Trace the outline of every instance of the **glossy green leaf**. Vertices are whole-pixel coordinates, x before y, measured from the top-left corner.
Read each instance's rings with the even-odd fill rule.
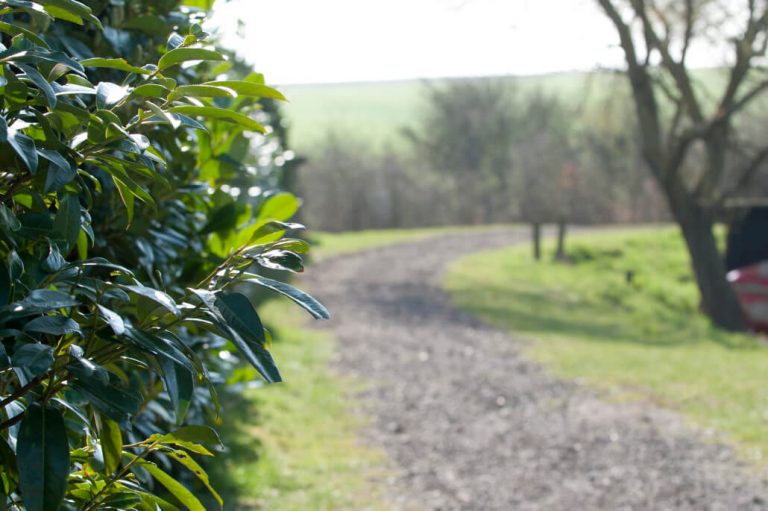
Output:
[[[167,358],[162,358],[160,362],[166,389],[174,409],[176,424],[181,424],[189,408],[194,391],[194,375],[188,368],[177,363]]]
[[[11,130],[8,134],[8,142],[25,165],[31,174],[35,175],[38,165],[38,155],[36,149],[35,143],[31,138],[16,130]]]
[[[174,32],[169,35],[166,45],[167,50],[172,50],[177,48],[181,46],[184,42],[184,38],[177,33]]]
[[[52,273],[59,271],[66,263],[66,261],[58,249],[55,244],[49,244],[49,252],[47,256],[43,261],[41,265],[42,269],[47,272]]]
[[[128,88],[120,86],[114,83],[108,82],[101,82],[97,84],[96,89],[97,104],[100,109],[109,109],[126,97],[129,93]]]
[[[104,382],[104,373],[79,361],[68,365],[69,370],[77,377],[70,384],[72,388],[84,396],[97,410],[119,423],[124,423],[137,412],[142,403],[144,398],[141,394],[129,389],[114,381]]]
[[[36,2],[48,7],[56,7],[65,10],[74,15],[84,17],[92,13],[91,8],[84,4],[76,0],[35,0]]]
[[[213,107],[206,107],[185,105],[171,107],[170,112],[178,113],[190,116],[197,116],[217,120],[221,120],[234,123],[243,127],[249,130],[261,133],[265,133],[265,128],[259,123],[247,116],[231,110]]]
[[[106,417],[100,417],[100,421],[101,425],[99,438],[101,443],[102,451],[104,459],[104,467],[106,474],[112,474],[118,469],[122,456],[123,443],[122,439],[122,435],[120,427],[117,423]]]
[[[237,93],[231,89],[222,86],[206,85],[181,85],[171,92],[168,97],[169,100],[174,100],[187,97],[203,97],[207,98],[212,97],[236,97]]]
[[[182,352],[167,340],[153,333],[143,331],[126,325],[125,335],[137,346],[149,353],[172,360],[176,363],[185,367],[191,371],[195,371],[193,365]]]
[[[53,347],[47,345],[34,343],[30,343],[22,345],[16,350],[11,358],[11,363],[13,367],[24,368],[28,370],[32,375],[37,376],[45,373],[53,365],[54,359]]]
[[[223,500],[214,488],[211,483],[208,475],[205,471],[187,452],[180,450],[165,451],[168,455],[168,456],[189,470],[206,488],[211,494],[219,505],[219,509],[223,509]]]
[[[159,441],[163,443],[173,444],[182,446],[186,443],[192,442],[204,444],[218,448],[222,447],[222,443],[221,439],[216,431],[210,427],[196,425],[198,426],[187,426],[179,428],[172,432],[161,436]]]
[[[57,511],[66,491],[69,472],[69,447],[63,417],[58,410],[35,403],[29,406],[21,423],[17,444],[17,454],[19,478],[19,485],[24,496],[24,503],[27,511]]]
[[[271,355],[265,347],[266,342],[263,325],[254,308],[246,296],[240,293],[221,293],[216,296],[215,304],[226,322],[226,325],[238,334],[231,340],[248,360],[268,382],[280,382],[282,379]]]
[[[135,197],[130,188],[117,177],[113,176],[113,181],[117,189],[123,203],[126,209],[128,224],[132,224],[135,212]]]
[[[326,308],[318,301],[308,294],[288,284],[261,276],[252,275],[244,282],[251,282],[275,291],[289,298],[306,310],[317,319],[330,319],[330,314]]]
[[[38,149],[38,154],[49,162],[47,171],[45,184],[43,189],[44,193],[48,193],[59,190],[74,179],[77,174],[76,169],[60,152],[46,149]]]
[[[22,34],[37,45],[47,49],[49,48],[47,43],[35,33],[21,26],[4,22],[0,22],[0,31],[8,34],[14,36]]]
[[[214,232],[220,232],[235,229],[241,216],[248,211],[245,204],[233,201],[225,204],[211,213],[208,222],[201,230],[201,234],[206,234]]]
[[[214,81],[206,82],[202,85],[210,85],[214,86],[225,87],[234,91],[240,95],[274,99],[283,101],[287,101],[286,97],[279,91],[275,89],[262,84],[245,81],[227,80]]]
[[[53,223],[53,230],[55,234],[55,241],[59,246],[62,252],[66,254],[75,246],[81,226],[81,208],[78,196],[74,194],[65,194],[59,198],[59,208]]]
[[[27,213],[19,217],[21,227],[19,231],[19,235],[28,239],[37,239],[40,237],[50,237],[53,226],[53,221],[48,213]]]
[[[132,95],[141,97],[160,98],[164,98],[170,92],[167,88],[158,84],[150,83],[148,84],[143,84],[133,89],[131,92]]]
[[[249,239],[248,244],[260,242],[266,237],[270,237],[269,241],[276,241],[287,230],[304,230],[304,225],[296,223],[290,223],[275,221],[269,221],[259,226],[253,233]],[[273,238],[271,235],[276,233],[281,235]]]
[[[22,225],[21,223],[12,210],[3,204],[0,204],[0,226],[10,231],[15,232],[21,229]]]
[[[297,239],[285,239],[275,242],[272,246],[273,248],[278,249],[286,250],[297,253],[301,253],[303,254],[308,253],[311,247],[309,243],[303,240]]]
[[[138,285],[122,286],[121,287],[130,292],[146,298],[163,307],[178,316],[179,312],[176,302],[167,293],[153,288]]]
[[[15,454],[4,438],[0,438],[0,466],[2,466],[2,470],[0,470],[0,495],[10,495],[16,488],[18,484],[18,473],[16,469],[17,464]]]
[[[28,322],[24,327],[24,331],[41,333],[60,336],[70,334],[82,334],[80,327],[75,321],[70,318],[62,316],[42,316]]]
[[[45,12],[58,19],[68,21],[79,25],[83,25],[83,21],[82,17],[75,14],[67,10],[67,9],[52,5],[49,5],[44,7]]]
[[[24,264],[21,258],[15,250],[11,250],[8,255],[8,259],[9,277],[12,282],[18,279],[23,275],[24,271]]]
[[[98,304],[97,307],[99,311],[100,316],[103,317],[113,331],[117,335],[122,335],[125,331],[125,324],[121,316],[115,312],[100,304]]]
[[[266,220],[285,221],[289,220],[298,211],[299,205],[299,201],[293,194],[287,193],[279,193],[268,198],[262,207],[259,211],[259,220],[262,221]]]
[[[76,306],[79,302],[67,294],[60,291],[41,289],[35,289],[26,297],[22,300],[0,308],[0,324],[4,320],[3,313],[9,313],[14,317],[21,317],[49,312],[54,310]]]
[[[124,59],[120,58],[102,58],[91,58],[80,61],[80,63],[83,67],[92,68],[106,68],[140,74],[150,74],[150,71],[130,64]]]
[[[25,76],[42,92],[43,97],[44,97],[49,108],[55,108],[57,102],[57,98],[53,88],[46,78],[44,78],[41,73],[32,67],[20,64],[16,65],[23,71]]]
[[[163,486],[182,504],[190,511],[206,511],[204,507],[197,497],[184,486],[153,463],[139,458],[129,452],[124,452],[123,455],[129,462],[134,462],[134,465],[139,466],[144,469]]]
[[[124,492],[116,492],[109,495],[101,502],[102,509],[118,510],[131,509],[142,509],[139,507],[135,507],[144,500],[149,501],[152,499],[142,499],[141,493],[137,492],[136,493],[122,491]],[[164,509],[159,507],[156,509]]]
[[[298,272],[303,272],[303,263],[301,257],[290,251],[277,249],[275,250],[269,250],[254,257],[256,262],[263,267],[275,270]]]
[[[216,61],[225,60],[224,56],[216,51],[197,48],[176,48],[164,54],[158,61],[158,67],[159,71],[163,71],[169,67],[189,61],[201,61],[199,60]]]
[[[132,17],[124,23],[123,28],[128,29],[136,30],[162,38],[172,31],[173,26],[166,21],[163,17],[156,15],[150,14]]]

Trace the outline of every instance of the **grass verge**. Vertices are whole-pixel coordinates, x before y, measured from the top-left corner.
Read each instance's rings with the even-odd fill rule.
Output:
[[[332,510],[336,511],[383,510],[375,481],[386,476],[387,461],[384,454],[358,442],[358,432],[365,420],[353,412],[350,402],[360,385],[334,374],[329,367],[334,348],[334,339],[329,333],[305,328],[305,315],[290,304],[274,301],[260,309],[261,315],[279,328],[272,330],[275,341],[272,350],[281,367],[285,382],[281,384],[247,389],[237,402],[224,403],[222,437],[229,450],[213,460],[211,471],[215,486],[220,489],[229,510],[254,509],[276,511]]]
[[[510,227],[502,225],[485,225],[481,226],[457,226],[403,229],[389,229],[356,231],[336,233],[324,232],[314,232],[310,233],[313,248],[311,253],[313,260],[318,261],[333,256],[410,241],[414,241],[443,234],[456,233]]]
[[[532,261],[528,245],[475,254],[453,263],[444,282],[457,306],[494,324],[529,337],[528,354],[548,366],[559,376],[581,380],[620,396],[650,398],[679,411],[701,425],[727,434],[756,462],[768,456],[768,350],[751,337],[717,331],[697,310],[697,293],[681,238],[675,229],[669,228],[581,235],[571,239],[568,262]],[[547,253],[552,254],[552,246],[547,244]]]

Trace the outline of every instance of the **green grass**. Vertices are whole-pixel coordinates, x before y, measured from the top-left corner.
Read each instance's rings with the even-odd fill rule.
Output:
[[[697,310],[697,292],[689,270],[687,255],[677,231],[669,228],[594,234],[573,237],[570,246],[571,263],[533,262],[528,245],[471,255],[452,265],[444,281],[457,306],[494,324],[531,338],[526,352],[560,376],[580,380],[609,392],[612,396],[649,399],[679,411],[701,426],[723,432],[757,462],[768,454],[768,350],[751,337],[717,331]],[[626,281],[630,270],[634,276],[631,282]]]
[[[404,229],[385,229],[335,233],[323,232],[310,232],[310,240],[312,244],[311,256],[314,261],[318,261],[333,256],[410,241],[414,241],[444,234],[486,229],[496,229],[506,227],[499,225],[486,225],[482,226],[459,226]]]
[[[383,510],[375,481],[388,475],[388,463],[384,454],[360,443],[358,432],[365,422],[352,408],[355,392],[360,390],[360,383],[336,375],[329,367],[336,343],[329,333],[305,328],[304,314],[295,307],[281,302],[271,302],[260,311],[263,318],[280,327],[272,331],[276,341],[272,350],[281,368],[285,383],[246,390],[239,401],[225,403],[222,438],[230,450],[214,459],[211,471],[215,486],[220,489],[229,510],[266,509],[276,511],[332,510],[336,511]]]

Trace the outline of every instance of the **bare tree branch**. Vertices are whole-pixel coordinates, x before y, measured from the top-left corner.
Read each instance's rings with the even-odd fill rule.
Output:
[[[751,14],[744,33],[742,37],[734,41],[736,60],[731,70],[728,84],[720,101],[717,115],[726,115],[731,113],[736,96],[751,68],[751,60],[755,55],[754,44],[759,34],[764,33],[768,27],[768,9],[765,9],[759,18],[755,19]],[[739,101],[742,107],[763,89],[750,93],[743,97],[747,101]]]
[[[644,0],[630,0],[631,5],[642,22],[648,45],[655,47],[659,52],[662,58],[662,64],[669,72],[675,81],[689,113],[695,122],[704,122],[704,117],[689,75],[684,65],[680,62],[675,61],[669,50],[669,42],[661,39],[655,31],[646,9]]]
[[[768,146],[765,146],[753,156],[753,157],[739,172],[739,177],[732,190],[723,195],[728,196],[738,193],[751,183],[755,176],[762,167],[762,166],[768,159]]]
[[[693,0],[685,0],[685,28],[684,33],[683,46],[681,51],[680,64],[685,65],[687,55],[694,33],[694,9]]]
[[[658,179],[665,181],[668,177],[662,164],[663,156],[663,150],[661,140],[661,126],[659,113],[652,80],[647,66],[642,65],[638,60],[636,48],[630,27],[623,19],[612,0],[598,0],[598,2],[614,25],[619,35],[621,47],[624,51],[628,69],[628,74],[633,92],[635,107],[643,139],[643,153],[646,161]]]

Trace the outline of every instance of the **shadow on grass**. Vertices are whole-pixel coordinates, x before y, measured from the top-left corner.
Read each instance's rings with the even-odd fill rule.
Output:
[[[236,478],[233,467],[251,464],[262,456],[263,444],[253,433],[253,429],[258,426],[260,420],[257,404],[253,399],[249,399],[247,393],[239,394],[229,392],[226,396],[227,402],[222,404],[223,424],[217,428],[226,450],[207,460],[206,467],[213,487],[217,490],[224,501],[224,509],[228,511],[263,509],[253,499],[253,494],[244,494],[244,484]],[[218,505],[212,497],[206,495],[201,500],[207,509],[218,509]]]
[[[475,299],[471,301],[459,300],[462,308],[499,326],[516,331],[534,334],[577,337],[591,342],[616,344],[621,343],[660,347],[674,347],[697,344],[703,342],[713,342],[726,348],[742,350],[759,349],[759,344],[751,339],[726,333],[708,324],[705,318],[696,316],[699,312],[691,311],[686,314],[661,308],[638,312],[632,311],[631,307],[620,304],[614,306],[604,303],[595,304],[586,299],[569,300],[555,290],[497,289],[485,296],[471,295]]]

